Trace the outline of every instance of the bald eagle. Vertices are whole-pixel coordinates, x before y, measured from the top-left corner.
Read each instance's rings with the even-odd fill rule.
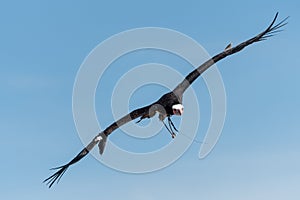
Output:
[[[66,171],[70,166],[76,163],[84,157],[98,144],[99,152],[101,154],[103,154],[107,138],[113,131],[117,129],[121,126],[135,119],[139,118],[137,123],[144,119],[153,117],[157,113],[159,114],[159,118],[171,134],[173,139],[175,136],[174,130],[177,131],[172,121],[171,120],[171,116],[176,115],[182,115],[184,109],[182,100],[185,90],[205,71],[211,66],[221,60],[228,56],[236,53],[240,51],[249,45],[258,42],[265,40],[281,30],[281,28],[287,24],[287,17],[275,25],[275,22],[278,16],[277,12],[270,25],[263,31],[255,36],[241,43],[236,46],[232,47],[231,44],[226,47],[224,51],[214,56],[202,64],[197,68],[187,75],[184,80],[175,87],[173,91],[165,94],[161,97],[155,102],[151,104],[141,108],[134,110],[120,119],[116,121],[109,126],[104,130],[96,135],[88,145],[77,155],[68,163],[59,167],[53,168],[52,169],[57,171],[52,175],[43,181],[47,184],[49,188],[57,181],[58,182]],[[167,117],[168,123],[168,127],[164,122]]]

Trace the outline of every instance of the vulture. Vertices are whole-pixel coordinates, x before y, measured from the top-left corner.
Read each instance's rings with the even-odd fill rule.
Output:
[[[182,115],[184,110],[183,103],[183,95],[187,88],[204,72],[211,66],[221,60],[230,55],[237,53],[249,45],[258,42],[263,41],[277,33],[282,31],[282,27],[286,25],[288,17],[275,24],[278,16],[278,11],[271,23],[265,30],[253,37],[235,46],[230,43],[222,52],[209,59],[186,76],[184,80],[175,87],[174,90],[167,93],[160,97],[156,102],[141,108],[132,111],[113,123],[104,130],[96,135],[88,145],[68,163],[59,167],[53,168],[50,170],[58,170],[53,174],[42,182],[47,184],[49,188],[56,182],[58,183],[68,168],[79,161],[84,157],[98,144],[99,153],[103,154],[107,138],[110,134],[121,126],[133,120],[138,119],[137,123],[144,119],[150,118],[157,114],[160,120],[171,134],[173,139],[176,135],[174,131],[178,131],[171,120],[172,115]],[[168,125],[164,122],[166,118]]]

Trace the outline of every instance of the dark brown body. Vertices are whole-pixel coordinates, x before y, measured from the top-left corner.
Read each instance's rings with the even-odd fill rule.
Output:
[[[113,123],[103,131],[98,134],[79,154],[68,163],[60,167],[56,168],[58,171],[44,181],[51,187],[55,181],[59,181],[62,176],[71,164],[72,165],[80,160],[89,153],[90,150],[98,143],[100,154],[102,154],[104,149],[107,137],[115,130],[126,123],[131,121],[140,117],[140,120],[153,117],[158,111],[160,120],[163,120],[168,117],[173,115],[172,106],[178,104],[182,104],[182,98],[183,94],[188,87],[205,71],[211,66],[220,60],[228,56],[240,51],[250,44],[261,41],[265,40],[269,37],[278,32],[280,28],[287,24],[286,18],[280,22],[278,24],[274,25],[278,15],[277,13],[271,24],[262,32],[254,37],[247,40],[234,47],[230,47],[230,46],[220,53],[216,55],[202,64],[196,69],[186,76],[186,78],[171,92],[164,94],[159,100],[154,103],[144,107],[135,110],[126,115],[120,119]]]

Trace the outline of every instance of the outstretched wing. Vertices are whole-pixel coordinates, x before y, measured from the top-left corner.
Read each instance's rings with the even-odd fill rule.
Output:
[[[190,85],[205,71],[211,66],[220,60],[228,56],[238,52],[245,48],[247,46],[253,43],[265,40],[269,37],[273,36],[275,33],[280,32],[282,27],[286,25],[288,17],[279,22],[278,24],[274,25],[276,20],[278,16],[278,12],[277,12],[272,22],[271,23],[265,30],[254,37],[234,47],[230,47],[226,48],[225,49],[224,51],[216,55],[201,65],[196,69],[186,76],[185,78],[173,91],[176,95],[181,96]]]
[[[93,139],[83,150],[68,163],[64,165],[59,167],[53,168],[50,170],[59,170],[42,182],[46,183],[49,187],[50,188],[57,180],[57,184],[58,183],[63,175],[70,166],[78,162],[79,161],[89,153],[94,147],[98,142],[99,144],[99,148],[100,154],[102,154],[104,150],[105,145],[107,136],[113,132],[115,130],[121,126],[139,117],[142,119],[149,117],[149,109],[151,108],[152,104],[151,105],[140,108],[135,110],[131,112],[112,124],[103,131],[93,138]]]
[[[43,181],[49,185],[49,189],[56,181],[58,182],[66,171],[68,167],[76,163],[88,154],[94,147],[98,142],[101,155],[103,152],[107,136],[115,130],[126,123],[131,121],[139,117],[142,119],[153,116],[149,114],[150,107],[154,104],[151,105],[140,108],[133,111],[112,124],[103,131],[93,138],[93,140],[74,158],[68,163],[62,166],[52,169],[58,171],[48,178]],[[215,63],[224,58],[230,55],[240,51],[245,47],[253,43],[264,40],[276,33],[280,31],[280,28],[287,24],[287,17],[276,25],[274,25],[278,15],[276,12],[276,15],[269,27],[266,30],[254,37],[232,48],[228,47],[224,51],[210,59],[189,74],[173,91],[176,95],[180,97],[184,92],[192,83],[195,80],[207,69]]]

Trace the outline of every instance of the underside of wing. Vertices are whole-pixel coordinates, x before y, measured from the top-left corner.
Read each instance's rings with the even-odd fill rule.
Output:
[[[189,86],[205,71],[214,64],[224,58],[228,56],[236,53],[240,51],[246,47],[247,46],[253,43],[265,40],[270,37],[279,32],[283,30],[280,29],[287,24],[287,21],[288,17],[279,22],[279,23],[275,24],[276,21],[278,16],[278,12],[276,14],[270,25],[262,32],[251,38],[241,43],[234,47],[230,47],[232,46],[230,45],[227,46],[224,51],[216,55],[201,65],[196,69],[186,76],[184,80],[173,90],[175,94],[179,95],[178,96],[182,95]]]
[[[107,136],[113,132],[115,130],[121,126],[139,117],[143,118],[147,118],[148,116],[149,110],[152,106],[150,105],[135,110],[126,115],[112,124],[103,131],[93,138],[93,140],[78,154],[68,163],[64,165],[59,167],[53,168],[50,170],[57,170],[55,173],[43,181],[44,182],[49,186],[49,189],[56,182],[58,183],[68,168],[79,161],[89,153],[94,147],[98,142],[99,151],[101,155],[102,154],[104,150],[106,142]]]

